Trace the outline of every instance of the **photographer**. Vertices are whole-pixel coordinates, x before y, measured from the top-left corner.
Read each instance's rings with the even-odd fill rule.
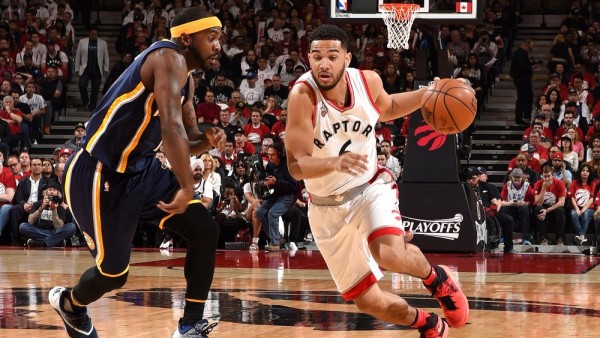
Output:
[[[76,226],[72,223],[65,224],[66,215],[66,211],[62,205],[62,199],[59,185],[55,180],[48,183],[47,189],[43,193],[43,199],[35,203],[31,209],[28,218],[28,222],[20,224],[19,231],[24,237],[28,238],[27,243],[27,247],[50,247],[65,246],[65,240],[69,239],[76,233]]]
[[[270,240],[270,244],[266,246],[266,250],[271,251],[280,251],[279,217],[286,213],[295,201],[298,190],[298,182],[293,178],[289,172],[285,158],[283,147],[278,144],[272,144],[268,150],[269,162],[266,169],[266,176],[264,179],[264,185],[269,189],[269,193],[261,196],[263,201],[260,206],[256,209],[256,213],[259,217],[263,226],[267,229]]]

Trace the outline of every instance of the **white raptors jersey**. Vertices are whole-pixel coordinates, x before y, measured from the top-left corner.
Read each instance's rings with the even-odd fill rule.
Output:
[[[318,178],[305,179],[305,184],[308,192],[314,195],[323,197],[340,194],[351,189],[367,183],[375,174],[377,170],[376,141],[374,127],[379,118],[379,111],[369,93],[365,79],[361,71],[353,68],[347,68],[344,76],[347,83],[350,97],[350,103],[348,107],[340,107],[335,103],[327,100],[319,90],[310,72],[306,73],[299,78],[296,84],[304,82],[312,88],[316,99],[316,106],[313,111],[314,129],[314,135],[312,156],[320,158],[336,157],[348,151],[353,153],[367,155],[369,168],[367,172],[359,176],[338,172],[334,172]]]

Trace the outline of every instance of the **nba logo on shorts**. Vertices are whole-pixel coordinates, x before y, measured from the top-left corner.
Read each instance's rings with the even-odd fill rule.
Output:
[[[348,3],[349,0],[336,0],[337,2],[337,9],[341,11],[348,11],[349,8]]]

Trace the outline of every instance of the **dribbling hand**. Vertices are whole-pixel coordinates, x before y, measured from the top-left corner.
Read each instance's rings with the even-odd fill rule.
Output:
[[[181,189],[179,189],[175,194],[174,198],[170,203],[166,203],[160,200],[157,205],[158,208],[167,213],[174,214],[180,214],[186,211],[190,201],[191,201],[193,195],[193,191],[191,192]]]
[[[368,170],[368,163],[367,156],[354,153],[350,152],[347,152],[337,157],[334,163],[334,167],[336,172],[341,172],[355,176],[363,174]]]
[[[215,147],[221,152],[224,148],[226,139],[226,135],[224,131],[222,129],[215,127],[209,127],[205,132],[207,138],[211,145]]]

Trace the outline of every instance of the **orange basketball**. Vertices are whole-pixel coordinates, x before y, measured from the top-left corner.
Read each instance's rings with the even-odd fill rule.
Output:
[[[466,129],[472,124],[477,112],[477,101],[475,97],[475,91],[468,85],[462,81],[457,79],[440,79],[429,87],[426,91],[421,100],[421,110],[424,120],[436,131],[446,134],[456,134]]]

